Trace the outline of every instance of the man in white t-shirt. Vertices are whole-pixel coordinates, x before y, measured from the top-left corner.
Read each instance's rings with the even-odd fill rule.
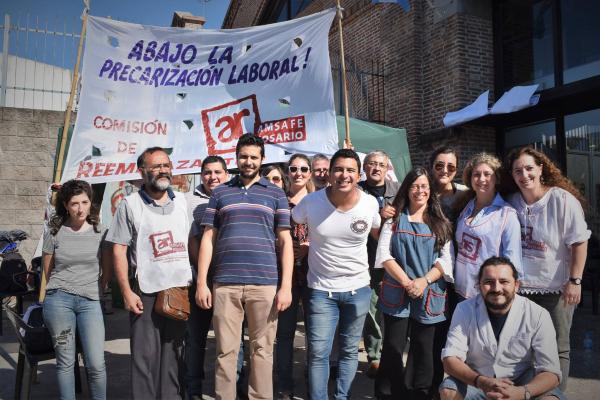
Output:
[[[339,322],[339,355],[335,394],[335,399],[345,399],[349,397],[350,388],[358,365],[358,346],[370,301],[370,279],[366,244],[369,234],[377,236],[380,225],[379,206],[375,198],[360,191],[357,187],[360,176],[360,159],[354,150],[342,149],[334,154],[330,164],[329,179],[330,187],[307,195],[292,211],[292,217],[296,222],[308,225],[309,238],[308,307],[309,389],[310,399],[327,399],[327,386],[329,371],[329,357],[337,327]]]

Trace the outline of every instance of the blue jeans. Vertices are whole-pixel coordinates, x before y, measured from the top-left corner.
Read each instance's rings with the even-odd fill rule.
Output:
[[[302,300],[305,317],[305,327],[306,325],[306,287],[300,287],[294,286],[292,289],[292,302],[289,308],[282,312],[279,312],[277,329],[275,354],[276,358],[276,368],[278,379],[278,391],[293,393],[294,389],[293,374],[293,359],[294,341],[297,324],[297,317],[300,300]]]
[[[309,391],[311,400],[323,400],[328,398],[327,387],[329,375],[329,358],[337,326],[339,322],[339,347],[338,370],[334,399],[340,400],[349,398],[350,390],[358,365],[358,347],[362,332],[366,315],[369,309],[371,294],[371,290],[369,285],[351,292],[330,292],[308,288],[308,316],[309,328],[308,332],[309,362]]]
[[[51,335],[56,355],[57,373],[60,399],[75,399],[74,367],[76,354],[76,332],[81,343],[87,372],[88,382],[92,399],[106,399],[106,375],[104,353],[105,330],[102,311],[99,300],[92,300],[58,290],[52,290],[47,292],[43,307],[44,321]]]

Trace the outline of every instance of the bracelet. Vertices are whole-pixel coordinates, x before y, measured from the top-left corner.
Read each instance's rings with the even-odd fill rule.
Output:
[[[474,379],[474,387],[478,388],[479,390],[478,383],[478,379],[483,375],[478,374]]]

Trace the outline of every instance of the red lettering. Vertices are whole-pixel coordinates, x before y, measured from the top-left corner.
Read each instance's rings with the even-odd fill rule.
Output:
[[[202,160],[200,159],[196,159],[190,166],[189,168],[197,168],[201,167],[202,163]]]
[[[95,177],[102,176],[105,163],[96,163],[92,176]]]
[[[130,174],[134,173],[136,169],[136,164],[135,162],[127,164],[123,163],[119,163],[116,170],[115,175]]]
[[[80,162],[76,178],[85,177],[89,177],[89,174],[93,167],[93,164],[90,162]]]
[[[115,169],[116,165],[115,163],[107,163],[104,172],[104,176],[107,176],[112,175]]]
[[[184,169],[188,168],[187,165],[189,164],[190,160],[179,160],[176,168],[174,169]]]

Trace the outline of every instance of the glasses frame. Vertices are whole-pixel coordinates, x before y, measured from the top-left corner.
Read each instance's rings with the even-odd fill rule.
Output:
[[[441,161],[434,163],[434,170],[438,172],[445,170],[443,169],[447,169],[449,173],[454,173],[457,171],[457,167],[454,165],[450,163],[445,163]]]
[[[301,173],[310,173],[311,171],[310,167],[306,166],[288,166],[288,172],[291,173],[296,173],[299,169]]]

